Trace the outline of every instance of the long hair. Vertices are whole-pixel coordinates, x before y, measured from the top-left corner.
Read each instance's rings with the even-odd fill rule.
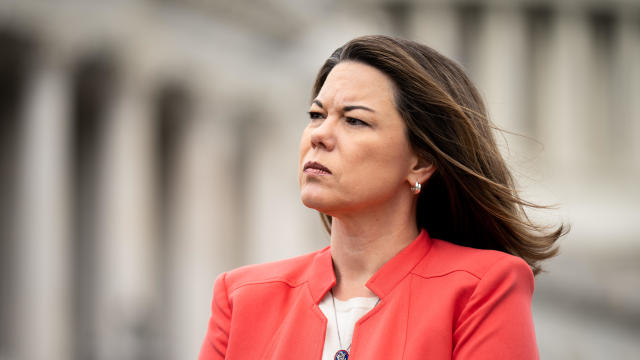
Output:
[[[359,37],[350,41],[335,51],[322,66],[316,78],[312,93],[313,99],[317,96],[331,70],[340,62],[353,61],[370,65],[388,76],[393,81],[395,105],[406,125],[408,139],[413,150],[418,156],[436,166],[436,171],[424,186],[417,200],[416,220],[418,227],[426,229],[432,237],[469,247],[498,250],[518,256],[525,260],[536,275],[541,269],[539,262],[555,255],[558,250],[553,243],[567,231],[568,227],[562,224],[554,228],[534,224],[525,212],[525,208],[547,208],[524,200],[518,194],[514,180],[495,142],[493,129],[480,94],[459,65],[429,47],[412,41],[388,36],[375,35]],[[321,214],[326,230],[331,231],[331,216]]]

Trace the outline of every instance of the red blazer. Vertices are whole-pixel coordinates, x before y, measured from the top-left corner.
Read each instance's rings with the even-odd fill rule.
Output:
[[[534,278],[528,265],[520,258],[498,251],[473,249],[430,238],[424,229],[413,242],[385,264],[365,285],[381,299],[378,305],[356,323],[349,359],[475,359],[539,359],[531,312],[531,300],[534,288]],[[246,266],[220,275],[215,282],[210,322],[199,356],[199,360],[218,359],[244,360],[293,358],[315,360],[321,359],[327,321],[317,304],[335,284],[330,247],[309,254],[267,264]]]

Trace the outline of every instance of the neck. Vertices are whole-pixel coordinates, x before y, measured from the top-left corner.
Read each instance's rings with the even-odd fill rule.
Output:
[[[365,286],[368,280],[389,260],[415,239],[418,234],[417,226],[415,220],[415,203],[405,209],[370,210],[350,216],[340,216],[332,218],[331,239],[331,250],[336,280],[334,291],[336,298],[343,300],[355,297],[371,297],[376,295]]]

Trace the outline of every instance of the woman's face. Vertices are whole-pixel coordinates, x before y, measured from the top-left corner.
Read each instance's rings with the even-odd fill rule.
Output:
[[[341,62],[332,69],[319,93],[310,106],[310,121],[302,135],[300,149],[299,178],[302,200],[305,205],[332,216],[356,213],[365,209],[382,206],[402,194],[404,199],[410,192],[410,185],[420,178],[412,179],[412,169],[416,166],[417,158],[412,151],[406,137],[404,121],[396,109],[393,98],[393,84],[387,76],[373,67],[358,62]]]

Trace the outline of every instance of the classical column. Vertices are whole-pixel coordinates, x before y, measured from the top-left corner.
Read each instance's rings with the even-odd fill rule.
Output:
[[[253,98],[249,109],[244,103],[246,99],[240,98],[230,107],[235,110],[231,121],[236,129],[235,144],[235,166],[241,169],[233,184],[240,189],[238,193],[243,205],[238,210],[240,232],[245,241],[243,248],[243,256],[239,259],[239,264],[260,263],[301,255],[327,246],[329,237],[323,227],[316,211],[305,207],[300,200],[298,172],[300,137],[309,120],[305,113],[309,105],[308,90],[311,79],[304,80],[308,74],[318,70],[314,68],[305,74],[295,74],[295,69],[282,70],[278,78],[299,80],[271,86],[275,90]],[[309,59],[309,63],[313,63],[314,59]]]
[[[62,61],[53,54],[46,54],[37,63],[28,86],[25,105],[26,112],[23,121],[23,131],[18,188],[18,217],[15,262],[15,316],[12,326],[17,359],[41,359],[66,360],[71,358],[70,264],[72,260],[70,239],[69,166],[69,104],[70,96],[69,75]]]
[[[499,128],[520,134],[527,134],[529,129],[526,110],[529,99],[527,95],[527,52],[526,21],[525,14],[522,9],[514,5],[504,4],[487,8],[479,30],[479,53],[478,61],[475,67],[478,87],[485,99],[490,118]],[[521,163],[524,147],[520,137],[497,132],[497,139],[503,153],[508,159],[513,159],[515,164]]]
[[[456,12],[456,8],[451,4],[444,2],[431,2],[427,4],[417,5],[409,14],[409,19],[408,32],[412,38],[433,48],[444,55],[454,59],[459,60],[460,56],[459,52],[460,46],[461,27],[459,22],[460,18]]]
[[[133,74],[127,74],[128,69],[123,67],[121,79],[115,87],[113,103],[106,109],[99,159],[98,177],[96,187],[97,191],[96,254],[95,322],[96,332],[96,353],[98,359],[140,359],[149,353],[147,340],[153,331],[152,326],[154,304],[158,296],[155,278],[157,270],[155,264],[157,238],[155,231],[155,204],[153,136],[155,125],[152,121],[149,100],[144,83]]]
[[[584,152],[587,148],[589,109],[588,92],[591,85],[589,73],[590,40],[588,22],[585,15],[575,10],[560,8],[553,19],[549,51],[549,58],[547,64],[540,64],[539,72],[543,78],[537,97],[539,101],[539,128],[540,140],[544,145],[543,156],[547,163],[544,167],[556,174],[570,174],[582,167],[581,161],[590,161]]]
[[[175,140],[174,163],[168,165],[172,168],[170,198],[166,199],[167,215],[168,293],[166,294],[168,301],[167,327],[171,359],[196,359],[205,334],[211,309],[213,282],[217,274],[229,269],[234,262],[234,247],[237,240],[234,227],[237,223],[235,217],[235,179],[233,175],[233,129],[224,122],[225,114],[214,106],[204,106],[212,102],[201,93],[199,97],[192,97],[190,115],[182,119],[181,137]],[[251,219],[245,219],[246,223],[240,222],[240,226],[247,226]]]

